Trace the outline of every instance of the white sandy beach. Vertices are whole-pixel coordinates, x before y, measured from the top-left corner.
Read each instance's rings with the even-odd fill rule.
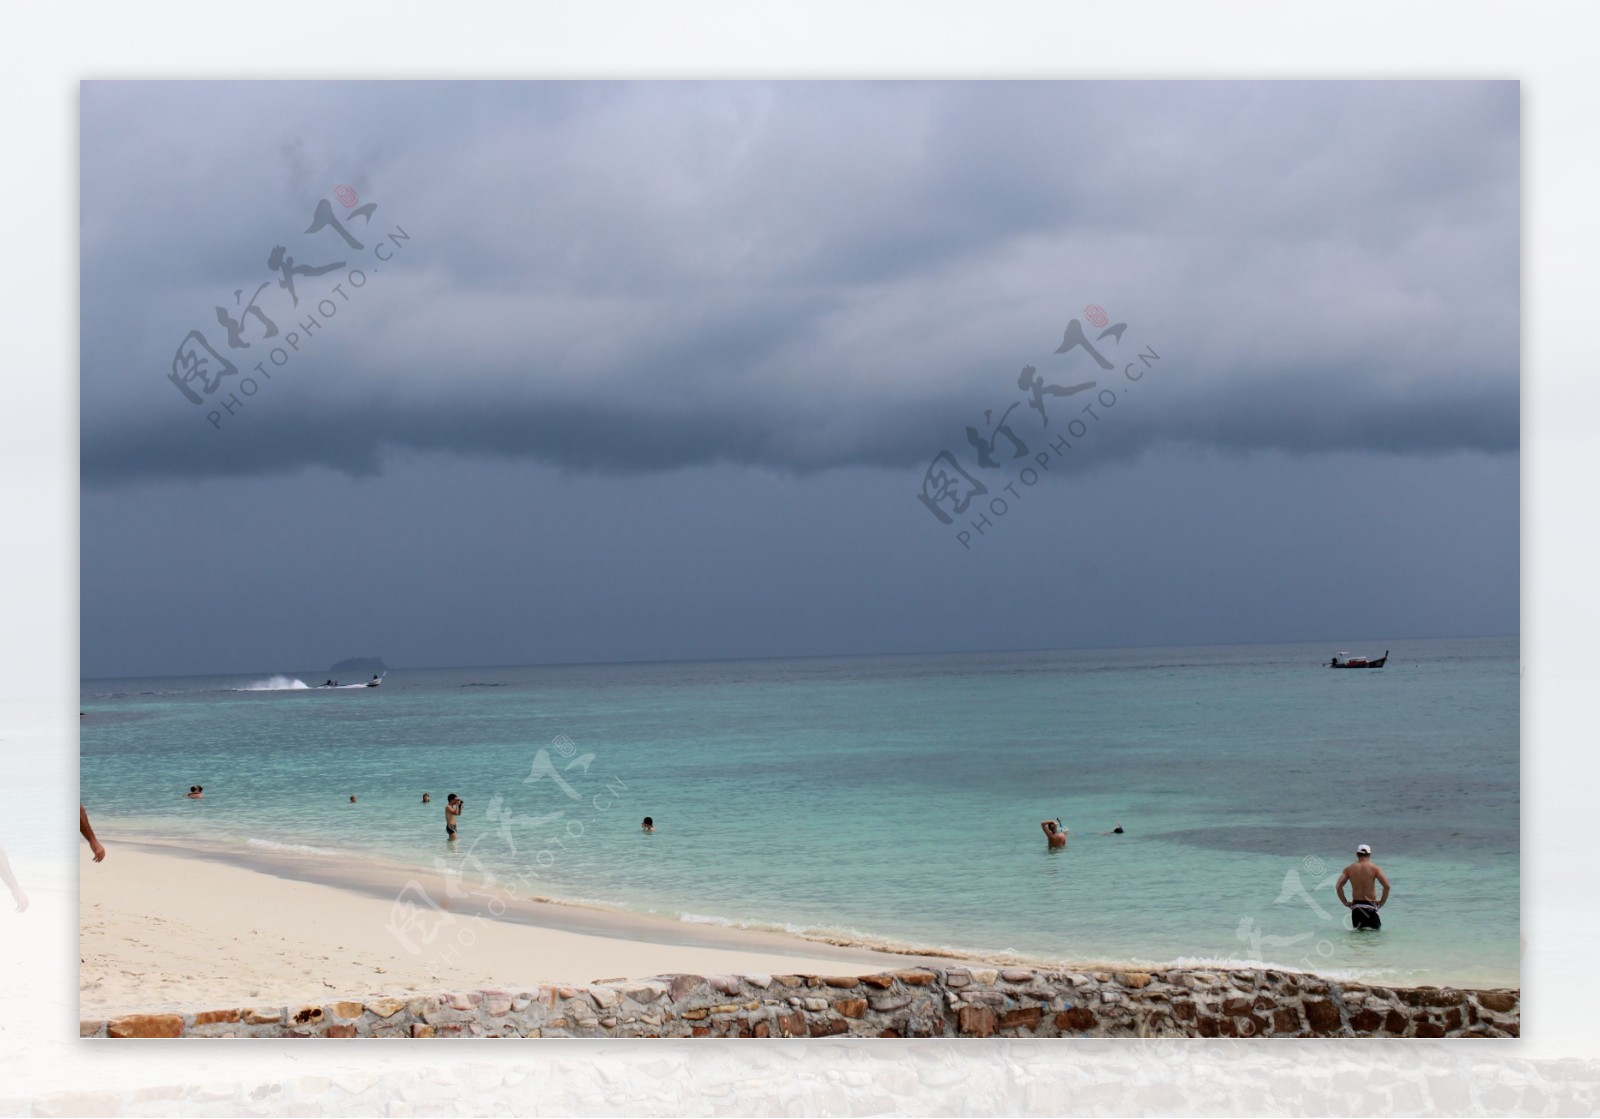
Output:
[[[108,858],[96,866],[84,845],[81,857],[80,1015],[85,1019],[132,1011],[272,1005],[479,988],[502,988],[684,972],[700,974],[773,973],[864,974],[915,963],[916,957],[842,948],[776,934],[690,925],[595,910],[525,903],[518,912],[539,924],[424,913],[430,922],[409,933],[413,953],[392,930],[394,896],[289,878],[237,865],[107,839]]]

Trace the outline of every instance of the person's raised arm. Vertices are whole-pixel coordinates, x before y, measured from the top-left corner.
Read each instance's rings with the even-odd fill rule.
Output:
[[[1382,884],[1382,893],[1376,904],[1379,909],[1385,904],[1390,893],[1391,887],[1390,882],[1380,868],[1374,867],[1378,881]]]
[[[84,807],[80,803],[80,833],[89,844],[93,853],[95,863],[103,860],[107,854],[103,845],[97,840]]]
[[[1342,905],[1347,908],[1351,907],[1352,903],[1346,899],[1344,891],[1346,885],[1349,881],[1348,868],[1339,875],[1336,885],[1336,892]]]

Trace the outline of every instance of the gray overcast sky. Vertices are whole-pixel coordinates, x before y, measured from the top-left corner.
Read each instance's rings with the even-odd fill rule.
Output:
[[[1518,627],[1519,102],[1516,83],[747,83],[88,83],[82,89],[82,669],[85,675],[316,670],[343,656],[378,652],[396,666],[1305,639],[1515,632]],[[926,466],[946,447],[978,478],[1015,480],[977,466],[963,429],[1019,400],[1018,369],[1099,376],[1084,354],[1053,355],[1065,327],[1092,302],[1128,326],[1117,361],[1148,345],[1162,359],[1078,447],[967,549],[916,500]],[[192,405],[166,375],[192,329],[240,370]],[[295,274],[296,307],[267,262],[275,246],[320,275]],[[1036,453],[1042,428],[1023,403],[1011,422]],[[312,217],[323,198],[359,249]],[[1058,426],[1088,399],[1051,400]],[[231,348],[217,306],[242,324]]]

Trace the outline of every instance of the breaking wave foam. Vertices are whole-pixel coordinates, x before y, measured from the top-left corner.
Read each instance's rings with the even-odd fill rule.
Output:
[[[283,843],[260,838],[249,838],[246,842],[249,847],[267,851],[328,856],[339,856],[341,852],[304,844]]]

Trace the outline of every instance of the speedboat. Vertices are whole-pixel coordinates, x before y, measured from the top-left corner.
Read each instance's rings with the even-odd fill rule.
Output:
[[[1381,668],[1385,665],[1389,651],[1387,649],[1383,656],[1375,659],[1369,659],[1361,657],[1353,657],[1347,652],[1341,652],[1335,655],[1327,667],[1334,668]]]

